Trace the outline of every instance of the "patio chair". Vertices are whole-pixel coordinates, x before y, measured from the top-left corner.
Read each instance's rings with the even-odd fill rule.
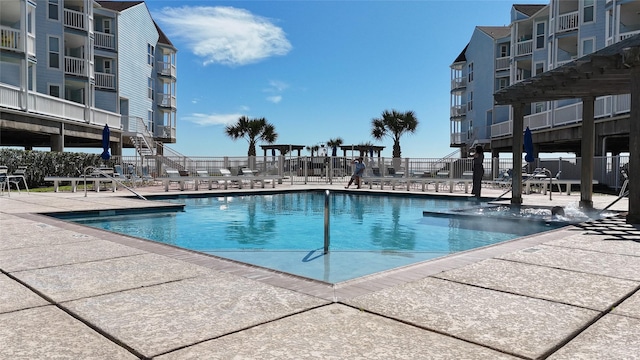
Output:
[[[7,189],[8,194],[10,197],[10,192],[8,179],[7,174],[8,170],[6,166],[0,166],[0,194],[4,193],[5,186]]]
[[[8,182],[7,185],[9,189],[12,183],[16,188],[20,193],[20,185],[21,181],[24,185],[28,193],[29,190],[26,183],[26,177],[25,179],[26,174],[27,166],[19,166],[9,177],[7,174],[7,180]]]
[[[152,183],[155,184],[156,182],[154,177],[149,174],[149,170],[148,166],[142,166],[141,170],[142,174],[142,179],[143,183],[148,184]]]
[[[129,179],[131,183],[135,185],[137,184],[141,184],[143,183],[143,179],[137,173],[133,165],[132,164],[128,164]]]

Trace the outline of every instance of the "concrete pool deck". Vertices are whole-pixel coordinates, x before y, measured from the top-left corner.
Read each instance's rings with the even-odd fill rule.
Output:
[[[333,285],[318,282],[57,220],[37,214],[56,211],[107,210],[163,205],[134,198],[127,191],[111,193],[22,193],[0,196],[0,359],[43,359],[54,358],[85,359],[280,359],[284,358],[357,359],[431,358],[448,359],[640,359],[640,226],[631,226],[619,217],[606,218],[405,267]],[[578,204],[579,192],[569,196],[553,193],[553,200],[542,194],[523,195],[524,205],[544,206]],[[303,186],[277,185],[276,190],[322,188],[341,190],[343,185],[325,186],[313,185]],[[601,209],[617,197],[594,194],[594,208]],[[143,195],[166,195],[161,186],[136,189]],[[492,198],[503,193],[498,189],[483,189],[483,197]],[[611,208],[622,212],[628,208],[626,198]]]

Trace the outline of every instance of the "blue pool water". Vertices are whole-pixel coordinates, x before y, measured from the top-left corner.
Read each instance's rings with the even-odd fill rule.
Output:
[[[323,281],[334,283],[458,252],[476,248],[559,227],[542,222],[532,222],[515,225],[508,221],[502,222],[481,217],[423,216],[423,212],[446,212],[472,206],[468,201],[427,197],[368,195],[341,193],[332,193],[329,198],[330,218],[330,253],[323,256],[324,234],[324,212],[325,194],[321,192],[299,192],[262,195],[247,195],[169,199],[164,201],[185,205],[185,211],[91,217],[74,217],[73,221],[98,228],[151,240]]]

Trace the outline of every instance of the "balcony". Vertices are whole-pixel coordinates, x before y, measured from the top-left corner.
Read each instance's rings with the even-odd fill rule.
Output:
[[[86,19],[85,21],[86,16],[84,13],[77,11],[64,8],[64,25],[67,27],[76,29],[86,31]]]
[[[0,48],[10,50],[23,52],[24,50],[22,44],[21,38],[21,34],[19,29],[15,29],[4,26],[0,26]]]
[[[463,76],[464,77],[459,77],[451,80],[451,90],[464,88],[467,86],[467,78]]]
[[[495,70],[498,71],[508,70],[510,67],[510,58],[511,57],[507,56],[506,57],[502,57],[496,58],[495,66]]]
[[[568,13],[560,15],[557,20],[557,32],[563,32],[577,30],[579,23],[579,11]]]
[[[175,95],[162,93],[158,93],[157,96],[157,105],[161,107],[170,108],[175,108],[176,106],[176,99]]]
[[[450,112],[450,116],[453,117],[458,117],[466,115],[466,105],[455,105],[451,107]]]
[[[170,63],[161,61],[157,61],[157,68],[158,74],[175,78],[176,76],[176,68],[175,64]]]
[[[159,125],[155,127],[154,134],[154,138],[157,138],[167,140],[174,140],[175,142],[176,136],[176,129],[173,127],[163,125]]]
[[[95,38],[94,45],[95,47],[110,50],[115,50],[115,38],[113,34],[104,33],[100,32],[94,32]]]
[[[86,77],[88,77],[87,66],[87,62],[85,59],[68,56],[65,56],[65,74]]]
[[[451,133],[450,138],[450,146],[460,146],[464,144],[464,141],[462,140],[466,135],[466,133],[464,132],[454,132],[456,133]]]
[[[96,72],[95,75],[95,84],[96,88],[100,88],[104,89],[115,90],[115,75],[113,74]]]
[[[515,55],[517,56],[530,55],[532,54],[533,45],[533,41],[531,38],[530,40],[526,40],[522,41],[516,43]]]

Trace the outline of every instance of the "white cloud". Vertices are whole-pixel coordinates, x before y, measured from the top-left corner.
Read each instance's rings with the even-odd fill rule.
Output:
[[[276,104],[278,103],[282,100],[282,96],[278,95],[274,96],[270,96],[266,98],[269,101]]]
[[[271,56],[284,55],[290,51],[292,47],[283,30],[279,27],[273,24],[272,20],[255,15],[244,9],[218,6],[214,7],[203,6],[197,7],[184,6],[176,8],[166,7],[157,14],[153,14],[154,18],[160,22],[170,37],[184,40],[190,50],[196,55],[204,59],[203,65],[220,64],[235,66],[258,62]]]
[[[288,84],[282,81],[274,80],[270,80],[269,82],[270,88],[266,89],[265,91],[281,92],[288,88],[289,86]]]
[[[203,126],[222,125],[226,125],[234,123],[244,114],[237,113],[235,114],[211,114],[193,113],[193,114],[183,117],[180,119],[187,121],[195,123]]]

